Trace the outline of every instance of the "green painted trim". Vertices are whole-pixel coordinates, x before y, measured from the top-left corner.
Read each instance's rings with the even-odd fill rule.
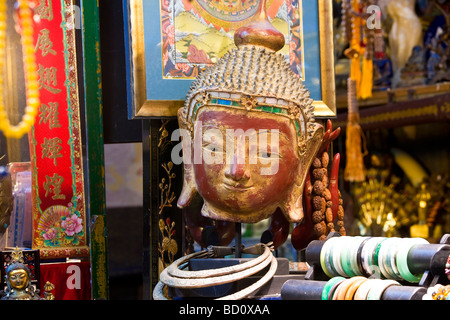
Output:
[[[74,155],[75,153],[73,141],[73,136],[74,120],[73,122],[74,107],[72,104],[71,95],[72,87],[77,84],[70,81],[70,71],[66,66],[65,70],[66,82],[66,92],[67,112],[69,124],[68,130],[69,128],[70,137],[67,143],[69,145],[71,154],[71,165],[72,187],[72,191],[73,193],[71,201],[74,209],[78,208],[78,199],[76,189],[77,184],[76,181],[76,173],[77,169],[75,165],[75,159]],[[66,21],[65,13],[68,9],[66,5],[65,1],[61,1],[61,12],[62,22],[61,27],[63,31],[64,45],[64,53],[65,65],[68,66],[69,62],[70,53],[68,47],[68,41],[76,41],[68,38],[67,32],[68,32]],[[73,211],[77,213],[78,209]],[[78,80],[78,73],[77,75],[77,82]],[[77,111],[80,113],[80,110]],[[79,119],[79,113],[78,116]]]
[[[92,0],[81,0],[82,20],[82,30],[84,78],[86,131],[89,187],[88,191],[89,197],[88,209],[91,221],[90,236],[91,274],[92,300],[109,299],[108,268],[107,255],[105,181],[103,127],[102,85],[100,47],[99,14],[99,2]]]

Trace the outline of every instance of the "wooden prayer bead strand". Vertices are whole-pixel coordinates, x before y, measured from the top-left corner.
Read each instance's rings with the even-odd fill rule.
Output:
[[[323,153],[314,159],[312,172],[311,176],[313,188],[312,187],[313,205],[315,211],[313,215],[314,230],[319,239],[325,240],[327,233],[335,231],[335,228],[333,216],[331,209],[332,204],[331,199],[331,194],[328,183],[329,181],[328,175],[329,155],[327,151],[324,151]],[[322,204],[319,212],[320,201]]]
[[[338,218],[337,227],[338,225],[338,229],[337,231],[341,234],[339,235],[344,236],[346,235],[346,231],[344,225],[344,215],[343,200],[340,192],[338,189],[339,197],[339,204],[337,218]]]
[[[328,168],[327,170],[329,163],[329,156],[328,152],[324,152],[322,155],[322,159],[321,160],[324,172],[324,176],[322,180],[322,183],[325,187],[322,195],[325,200],[327,203],[327,208],[325,213],[325,217],[327,224],[327,234],[335,231],[335,229],[333,215],[331,207],[332,204],[331,199],[331,193],[329,189],[327,188],[329,187],[328,182],[329,181],[328,176]]]
[[[312,187],[311,196],[313,200],[313,206],[314,210],[312,220],[314,224],[313,228],[316,235],[319,240],[325,240],[326,236],[327,226],[325,220],[325,213],[326,207],[322,195],[324,188],[322,181],[324,174],[321,158],[317,157],[313,161],[312,166],[311,183]]]

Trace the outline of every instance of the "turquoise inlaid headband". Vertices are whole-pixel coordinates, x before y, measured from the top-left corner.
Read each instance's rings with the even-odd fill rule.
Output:
[[[242,95],[238,100],[239,94],[232,95],[235,99],[225,98],[226,94],[217,92],[206,93],[206,91],[204,91],[200,99],[194,101],[190,118],[195,121],[198,111],[203,107],[209,106],[212,107],[221,107],[237,109],[244,109],[248,111],[264,112],[283,116],[292,119],[296,129],[298,138],[306,131],[304,124],[297,116],[299,108],[297,108],[294,104],[276,99],[260,97],[260,98],[247,95]],[[303,114],[301,118],[305,118]]]

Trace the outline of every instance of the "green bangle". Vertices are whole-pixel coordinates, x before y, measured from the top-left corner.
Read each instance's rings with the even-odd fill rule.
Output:
[[[403,279],[409,282],[414,283],[418,283],[420,280],[422,275],[413,275],[410,271],[408,266],[408,262],[407,260],[409,251],[414,245],[423,244],[429,244],[429,242],[422,238],[404,238],[400,244],[398,250],[396,260],[396,264],[399,272]]]
[[[368,239],[368,240],[364,245],[362,249],[361,256],[362,263],[365,274],[368,277],[372,277],[370,276],[374,275],[377,270],[374,270],[374,265],[373,258],[375,250],[379,242],[385,238],[379,237],[372,237]]]
[[[355,240],[348,236],[345,242],[340,245],[342,245],[341,258],[341,265],[346,275],[350,277],[357,276],[353,272],[351,267],[350,258],[351,249],[352,245],[351,245],[353,240],[354,241]]]
[[[322,292],[321,300],[329,300],[329,296],[332,295],[333,292],[330,290],[333,288],[335,289],[339,283],[345,280],[345,278],[343,277],[337,276],[339,277],[334,277],[329,280],[328,280],[323,289]]]
[[[383,278],[384,275],[382,274],[381,269],[379,265],[379,252],[382,246],[382,243],[387,240],[387,238],[383,238],[378,244],[374,252],[373,259],[373,266],[375,266],[379,268],[380,272],[380,278]]]
[[[394,272],[393,272],[390,264],[389,253],[390,249],[394,242],[399,240],[399,238],[389,238],[384,241],[383,242],[379,251],[378,258],[378,265],[383,276],[387,279],[393,279],[395,276]]]

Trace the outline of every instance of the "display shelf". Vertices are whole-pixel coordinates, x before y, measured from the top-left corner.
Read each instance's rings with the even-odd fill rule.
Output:
[[[358,106],[362,109],[367,107],[371,107],[414,100],[419,100],[432,97],[443,94],[450,93],[450,82],[444,82],[431,85],[422,85],[382,90],[374,90],[371,98],[358,100]],[[347,90],[337,90],[336,101],[338,112],[346,109],[348,105],[347,102]]]
[[[441,93],[430,97],[423,97],[420,99],[412,99],[399,102],[393,102],[380,106],[373,106],[369,108],[360,108],[359,114],[360,118],[359,123],[363,130],[367,130],[381,128],[393,128],[408,125],[415,125],[425,123],[443,122],[450,120],[450,93]],[[348,113],[338,113],[337,119],[332,122],[337,127],[341,127],[344,131],[347,125]]]

